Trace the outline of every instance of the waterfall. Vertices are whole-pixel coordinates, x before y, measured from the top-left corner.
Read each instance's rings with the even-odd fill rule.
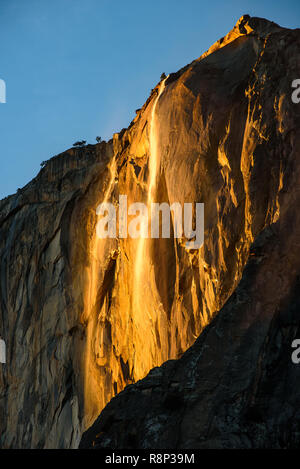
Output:
[[[98,238],[95,228],[90,247],[90,265],[87,272],[87,281],[84,302],[84,312],[81,320],[86,326],[86,342],[84,360],[85,377],[84,384],[85,417],[82,427],[87,428],[98,414],[102,407],[99,396],[102,384],[98,372],[97,364],[93,355],[93,349],[95,342],[95,334],[99,313],[97,309],[97,295],[101,278],[101,269],[109,241]],[[146,362],[141,356],[134,356],[129,365],[133,367],[135,376],[142,378],[155,360],[151,358],[151,347],[153,347],[153,327],[151,313],[151,304],[157,304],[157,301],[151,300],[147,305],[143,304],[143,285],[140,278],[149,273],[145,266],[145,256],[149,247],[149,241],[142,237],[136,240],[136,254],[132,268],[133,281],[131,303],[132,321],[135,332],[133,332],[133,348],[134,346],[134,333],[144,336],[144,331],[150,327],[150,333],[145,341],[145,350],[149,351]],[[158,121],[156,111],[158,102],[165,88],[165,79],[160,85],[151,110],[149,125],[149,137],[148,184],[147,204],[148,210],[155,198],[157,178],[159,167],[158,134]],[[102,203],[109,202],[114,188],[116,169],[116,157],[114,157],[109,165],[110,177]],[[154,298],[157,292],[152,292]],[[100,391],[95,393],[96,388]]]
[[[96,228],[93,234],[93,238],[91,242],[90,259],[90,265],[87,271],[87,282],[85,290],[84,305],[84,311],[82,317],[82,322],[86,324],[86,341],[84,359],[84,390],[85,412],[85,421],[83,426],[86,427],[92,423],[92,420],[89,420],[91,414],[97,415],[99,409],[97,403],[97,397],[90,393],[96,388],[91,384],[96,378],[94,371],[94,363],[91,351],[93,340],[94,325],[97,320],[99,312],[95,311],[99,278],[99,264],[104,254],[104,243],[108,240],[103,240],[97,237]],[[116,159],[114,155],[108,167],[110,176],[107,187],[104,194],[104,199],[100,202],[108,202],[112,194],[115,182],[116,166]]]
[[[162,82],[160,86],[158,95],[154,103],[151,114],[149,145],[150,154],[149,157],[149,178],[148,197],[147,204],[149,209],[151,203],[154,199],[157,174],[159,164],[158,163],[158,153],[157,128],[156,109],[159,99],[163,92],[165,88],[165,82],[167,78],[165,78]]]
[[[103,242],[100,238],[98,238],[95,230],[93,235],[91,255],[91,263],[90,268],[88,274],[88,285],[86,290],[85,307],[85,319],[89,320],[88,319],[93,308],[96,298],[97,283],[98,277],[97,272],[98,252],[100,247]],[[116,160],[114,156],[108,167],[110,175],[109,183],[105,191],[104,198],[102,202],[107,203],[111,195],[115,180],[116,166]]]
[[[168,77],[167,77],[160,83],[159,91],[152,108],[151,114],[149,136],[149,158],[148,166],[149,170],[147,203],[148,213],[151,213],[151,204],[155,198],[155,192],[157,179],[157,175],[159,167],[158,140],[157,136],[158,120],[157,122],[156,108],[159,100],[165,88],[165,82]],[[146,249],[149,244],[147,239],[141,236],[138,241],[135,263],[134,267],[133,304],[134,313],[137,314],[142,309],[144,309],[143,298],[144,285],[142,283],[142,279],[144,271]]]

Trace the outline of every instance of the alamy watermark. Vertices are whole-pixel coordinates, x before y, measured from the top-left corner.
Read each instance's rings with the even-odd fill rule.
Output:
[[[0,79],[0,103],[6,103],[6,84],[4,80]]]
[[[171,205],[164,203],[150,203],[150,207],[143,203],[139,202],[132,203],[128,206],[126,195],[120,195],[117,208],[111,202],[102,202],[97,208],[96,213],[100,218],[97,223],[96,230],[98,238],[125,238],[130,237],[135,239],[140,238],[169,238],[172,236],[171,229],[171,220],[173,220],[173,236],[176,238],[185,239],[185,247],[188,249],[198,249],[202,246],[204,239],[204,203],[183,203],[183,209],[179,202],[175,202]]]
[[[296,104],[300,103],[300,79],[294,79],[292,83],[292,88],[296,88],[293,92],[291,96],[292,102]]]
[[[291,347],[295,349],[292,354],[291,357],[292,362],[295,364],[299,364],[300,362],[300,339],[294,339],[291,345]]]
[[[4,340],[0,339],[0,363],[6,363],[6,345]]]

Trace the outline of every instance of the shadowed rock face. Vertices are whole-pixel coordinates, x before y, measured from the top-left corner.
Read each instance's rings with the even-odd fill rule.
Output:
[[[299,256],[295,256],[295,250],[300,238],[299,215],[295,224],[294,214],[291,209],[288,217],[294,232],[287,234],[287,225],[280,223],[264,230],[252,246],[251,255],[238,287],[217,316],[203,332],[193,346],[178,360],[171,360],[152,370],[147,377],[133,385],[129,386],[109,403],[94,424],[83,436],[80,448],[110,448],[114,449],[135,448],[163,449],[226,448],[299,448],[300,438],[299,388],[300,384],[300,368],[291,362],[291,342],[300,335],[299,318],[300,295]],[[281,236],[288,237],[289,245],[281,241]],[[285,271],[288,263],[290,272]]]
[[[36,447],[64,447],[77,446],[80,436],[80,407],[82,403],[81,365],[77,342],[84,338],[84,327],[80,324],[75,302],[81,302],[72,293],[72,271],[78,269],[86,260],[87,235],[82,228],[89,216],[88,207],[94,203],[96,195],[102,190],[106,166],[113,153],[111,142],[79,150],[71,150],[51,160],[35,179],[15,195],[2,200],[0,212],[1,290],[0,335],[5,339],[7,348],[7,364],[0,367],[0,446],[21,448]],[[72,246],[77,252],[77,264],[70,256]],[[78,298],[82,294],[79,287]]]
[[[265,20],[244,16],[232,31],[199,58],[157,86],[128,129],[114,135],[114,141],[67,152],[51,160],[36,178],[16,195],[2,201],[0,207],[1,319],[0,334],[8,344],[8,363],[0,368],[0,439],[2,447],[77,447],[82,431],[90,425],[110,399],[127,385],[142,378],[153,368],[148,377],[131,386],[112,400],[82,440],[82,446],[171,448],[214,447],[289,446],[297,443],[297,367],[290,361],[290,343],[297,334],[297,286],[299,282],[299,171],[299,136],[300,110],[291,100],[291,82],[299,76],[300,32],[285,29]],[[148,240],[140,251],[139,241],[131,239],[97,240],[95,233],[97,205],[104,200],[116,202],[120,194],[128,195],[128,203],[148,200],[155,153],[155,202],[205,202],[205,239],[201,250],[190,251],[185,248],[185,239]],[[286,387],[294,388],[287,400]]]

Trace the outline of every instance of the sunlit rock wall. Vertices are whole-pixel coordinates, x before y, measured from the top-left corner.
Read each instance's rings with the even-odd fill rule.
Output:
[[[251,243],[262,230],[280,219],[280,197],[287,188],[291,169],[295,105],[291,101],[291,81],[299,75],[299,33],[279,27],[265,20],[242,18],[230,33],[199,59],[166,79],[160,97],[162,82],[157,86],[128,129],[114,135],[113,141],[66,152],[50,161],[35,180],[15,195],[2,201],[0,206],[1,296],[1,336],[7,341],[8,363],[0,368],[0,442],[3,447],[77,447],[82,431],[92,423],[106,403],[127,384],[142,378],[154,367],[171,358],[177,358],[189,347],[221,308],[237,286],[248,258]],[[148,201],[150,164],[154,147],[156,161],[154,198],[156,202],[203,202],[205,206],[204,245],[198,250],[186,250],[184,237],[144,241],[142,253],[143,262],[137,262],[140,241],[128,238],[99,240],[96,236],[96,207],[105,200],[117,203],[120,194],[126,194],[130,203]]]

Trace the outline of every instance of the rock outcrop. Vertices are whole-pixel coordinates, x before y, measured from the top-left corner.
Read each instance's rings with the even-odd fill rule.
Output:
[[[82,225],[88,217],[88,208],[82,210],[82,218],[78,217],[76,209],[82,199],[86,200],[86,207],[92,206],[95,198],[102,189],[107,163],[112,156],[112,142],[78,150],[72,150],[52,159],[34,180],[14,196],[4,199],[1,203],[0,247],[1,255],[1,323],[0,335],[5,339],[7,350],[6,365],[0,365],[0,443],[3,448],[77,447],[80,437],[80,405],[82,408],[82,366],[77,344],[80,336],[84,336],[84,326],[80,324],[77,310],[74,304],[76,297],[72,298],[72,271],[85,261],[82,257],[88,244]],[[80,258],[76,264],[69,256],[73,244]],[[79,230],[83,236],[78,239],[76,234]],[[82,242],[82,247],[77,247]]]
[[[112,397],[130,385],[111,401],[82,440],[83,447],[235,447],[292,446],[298,442],[297,405],[298,368],[290,361],[290,343],[297,333],[297,286],[299,282],[299,171],[300,109],[291,101],[292,81],[300,76],[300,31],[284,29],[269,21],[245,16],[240,19],[234,29],[198,59],[158,84],[127,130],[114,135],[113,141],[67,152],[49,161],[34,181],[0,204],[1,300],[1,335],[7,342],[7,364],[0,368],[0,441],[2,447],[77,447],[83,430],[89,427]],[[129,202],[159,202],[203,202],[205,206],[204,245],[198,250],[188,250],[185,237],[144,241],[122,238],[99,240],[96,235],[96,208],[103,200],[117,203],[120,194],[126,194]],[[287,386],[296,388],[286,398]]]
[[[300,419],[299,406],[300,366],[293,363],[291,359],[293,339],[300,337],[299,311],[300,303],[299,255],[295,255],[300,240],[299,215],[295,221],[294,209],[290,208],[285,223],[266,228],[252,245],[250,257],[238,287],[217,316],[180,360],[171,360],[152,370],[146,378],[126,388],[108,404],[94,424],[83,436],[80,447],[98,449],[133,449],[137,448],[156,449],[255,449],[277,448],[298,449],[300,444]]]

